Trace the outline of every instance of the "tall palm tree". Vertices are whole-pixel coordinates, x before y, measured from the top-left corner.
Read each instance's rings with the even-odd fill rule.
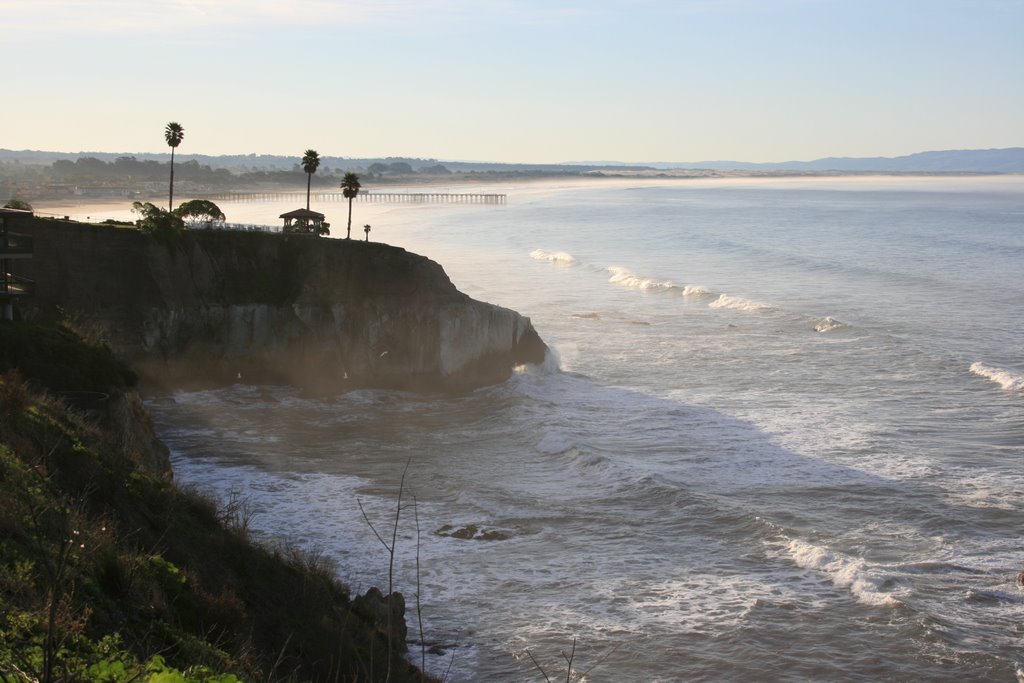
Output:
[[[306,150],[302,159],[302,168],[307,174],[307,212],[310,208],[310,198],[311,178],[318,168],[320,164],[320,158],[318,152],[312,149]]]
[[[169,122],[165,128],[164,135],[166,142],[171,148],[170,180],[169,195],[169,211],[173,211],[173,194],[174,172],[174,151],[179,146],[183,139],[184,135],[184,129],[179,123],[173,122]]]
[[[347,198],[349,202],[348,222],[346,239],[350,239],[352,216],[352,202],[359,192],[361,186],[358,175],[352,172],[346,172],[340,185],[343,192],[343,196]]]

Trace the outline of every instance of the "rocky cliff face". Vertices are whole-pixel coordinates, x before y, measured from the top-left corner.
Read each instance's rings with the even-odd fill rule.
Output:
[[[35,237],[35,258],[19,263],[19,273],[36,279],[36,295],[29,305],[42,311],[58,306],[82,324],[94,325],[146,378],[174,385],[233,381],[284,382],[324,392],[365,386],[422,390],[464,390],[504,380],[517,364],[542,361],[546,348],[528,320],[511,310],[473,300],[456,289],[438,264],[402,249],[381,244],[293,235],[199,231],[161,240],[132,230],[37,219],[15,230]]]

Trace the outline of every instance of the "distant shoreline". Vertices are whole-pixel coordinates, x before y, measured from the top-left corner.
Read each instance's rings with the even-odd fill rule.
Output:
[[[435,176],[428,178],[410,178],[411,182],[368,180],[363,183],[363,192],[379,191],[416,193],[428,190],[462,193],[499,193],[509,195],[510,200],[527,195],[533,196],[575,189],[640,183],[645,186],[669,185],[679,183],[695,183],[709,187],[732,182],[765,182],[836,181],[867,182],[873,179],[900,181],[984,180],[1002,179],[1012,183],[1024,177],[1023,173],[939,172],[759,171],[726,171],[679,169],[661,171],[639,170],[610,173],[597,172],[572,176],[526,176],[513,178],[457,176]],[[128,220],[133,201],[149,201],[159,206],[166,205],[166,194],[158,196],[149,193],[142,197],[61,196],[30,201],[38,215],[90,222],[101,222],[108,219]],[[305,191],[290,184],[264,183],[208,192],[175,192],[176,203],[231,194],[243,195],[264,193],[294,195],[297,207],[305,204]],[[415,210],[415,204],[361,204],[359,208],[363,220],[373,221],[379,214],[398,209]],[[313,187],[313,194],[341,192],[336,187]],[[225,204],[222,208],[230,215],[231,200],[214,199]]]

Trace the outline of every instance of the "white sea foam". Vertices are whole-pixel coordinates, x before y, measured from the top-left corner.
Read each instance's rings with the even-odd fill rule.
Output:
[[[794,602],[807,597],[796,595],[789,586],[750,576],[724,576],[714,573],[688,572],[684,578],[666,578],[652,582],[634,583],[615,578],[605,579],[593,587],[600,600],[599,605],[604,610],[603,625],[610,630],[631,632],[640,635],[655,625],[668,626],[680,631],[721,635],[742,627],[764,597],[771,594],[771,600],[779,602]],[[583,615],[577,619],[592,619],[594,615]]]
[[[728,309],[737,310],[745,312],[765,312],[774,310],[773,306],[769,304],[755,301],[736,296],[725,294],[721,294],[719,297],[710,303],[708,307],[719,309]]]
[[[861,603],[877,606],[894,606],[902,603],[902,597],[907,593],[900,580],[880,566],[872,565],[860,558],[853,558],[801,540],[791,540],[787,546],[787,551],[795,563],[802,568],[825,573],[835,586],[848,589]],[[894,591],[892,586],[898,586]]]
[[[989,366],[981,362],[975,362],[970,367],[970,371],[975,374],[988,379],[999,384],[1003,389],[1011,391],[1024,391],[1024,375],[1018,374],[1008,370]]]
[[[537,377],[554,375],[561,372],[561,360],[558,351],[550,347],[546,350],[544,360],[539,364],[527,364],[516,366],[514,370],[515,375]]]
[[[540,249],[536,249],[530,253],[531,258],[537,260],[550,262],[556,265],[563,266],[569,266],[577,264],[576,258],[567,252],[551,252]]]
[[[821,333],[827,333],[842,329],[846,329],[850,326],[845,323],[838,321],[831,317],[826,317],[814,320],[814,331]]]
[[[964,596],[968,601],[983,603],[997,603],[1024,604],[1024,595],[1016,591],[994,590],[978,589],[972,588],[967,590]]]
[[[612,274],[608,282],[630,288],[645,290],[667,290],[678,289],[678,286],[670,280],[662,280],[641,276],[634,273],[625,268],[614,266],[610,266],[606,270]]]
[[[709,290],[702,286],[696,285],[688,285],[683,288],[682,295],[685,297],[702,297],[711,296],[712,294]]]

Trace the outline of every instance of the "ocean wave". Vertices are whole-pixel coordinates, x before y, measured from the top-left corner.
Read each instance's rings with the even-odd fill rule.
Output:
[[[661,280],[638,275],[624,268],[616,266],[610,266],[606,270],[612,274],[608,282],[630,288],[645,290],[676,290],[680,289],[675,283],[670,280]]]
[[[971,602],[986,604],[999,604],[1003,603],[1018,604],[1024,604],[1024,594],[996,589],[968,589],[965,594],[965,599]]]
[[[569,266],[577,264],[576,258],[570,254],[565,252],[551,252],[540,249],[536,249],[530,253],[530,257],[536,260],[545,261],[562,266]]]
[[[802,568],[825,573],[835,586],[848,589],[859,601],[869,605],[880,606],[894,606],[902,604],[902,598],[906,591],[905,587],[892,591],[893,585],[900,585],[901,581],[880,567],[871,565],[862,559],[849,557],[801,540],[791,540],[787,546],[787,550],[796,564]]]
[[[1011,391],[1020,391],[1024,390],[1024,375],[1016,374],[1008,370],[989,366],[981,362],[975,362],[970,367],[970,371],[977,375],[988,379],[1001,385],[1003,389]]]
[[[726,294],[722,294],[708,305],[709,307],[719,309],[728,309],[737,310],[745,312],[765,312],[773,310],[775,307],[769,304],[755,301],[736,296]]]
[[[840,322],[831,317],[823,317],[815,320],[813,329],[817,332],[822,333],[826,333],[849,328],[848,324]]]
[[[547,432],[541,439],[536,446],[537,451],[546,455],[555,455],[567,452],[575,448],[576,444],[572,438],[565,434],[558,432]]]
[[[696,285],[688,285],[683,288],[682,293],[683,297],[705,297],[714,295],[709,290],[702,286]]]
[[[545,352],[544,360],[539,364],[528,363],[523,365],[515,366],[513,373],[518,376],[535,377],[545,377],[561,373],[561,360],[557,351],[550,347]]]

